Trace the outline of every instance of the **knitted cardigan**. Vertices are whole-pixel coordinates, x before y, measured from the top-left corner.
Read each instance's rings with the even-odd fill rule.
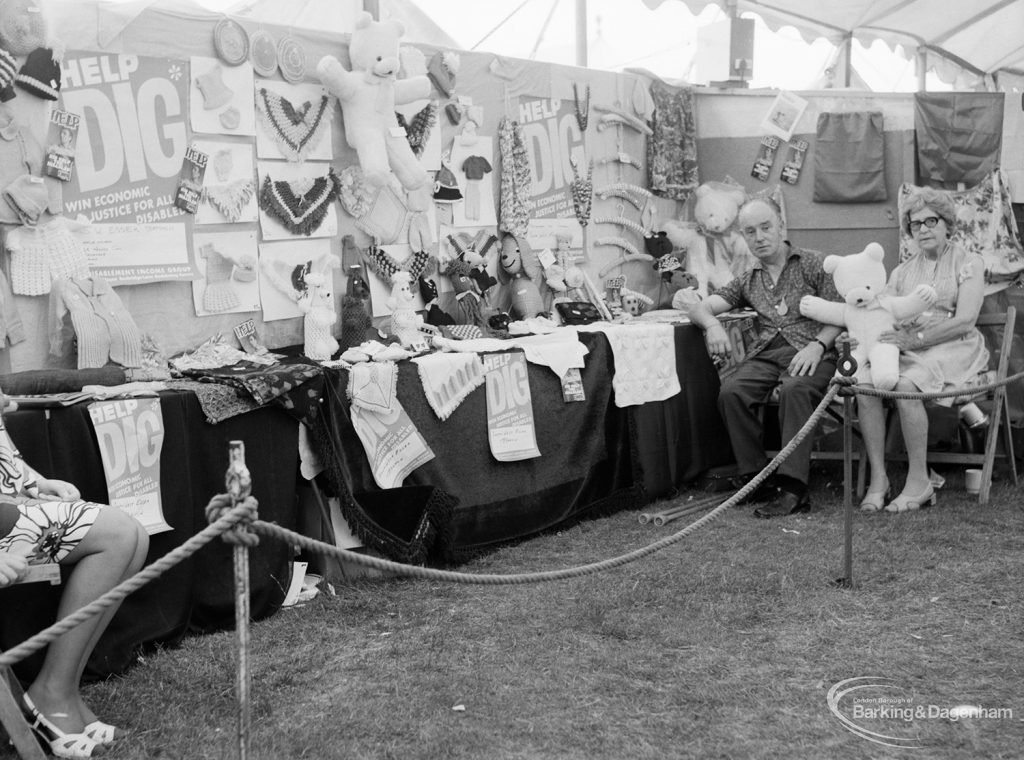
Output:
[[[110,284],[101,277],[60,280],[54,282],[50,296],[51,313],[53,318],[51,325],[51,354],[60,355],[69,322],[77,341],[78,369],[102,367],[110,360],[127,367],[139,367],[142,363],[141,334],[133,319]]]

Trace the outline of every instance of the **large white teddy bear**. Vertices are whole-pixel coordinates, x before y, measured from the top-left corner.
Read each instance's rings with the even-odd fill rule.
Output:
[[[317,66],[317,74],[327,91],[338,98],[342,108],[347,143],[357,152],[360,166],[367,181],[377,187],[388,184],[391,170],[404,188],[411,191],[424,187],[431,179],[412,151],[404,130],[399,125],[395,115],[395,105],[428,98],[431,92],[430,80],[425,74],[397,80],[400,67],[399,42],[405,27],[396,20],[376,23],[370,13],[362,11],[357,20],[348,45],[352,71],[346,70],[333,55],[322,57]]]
[[[921,284],[908,296],[882,296],[886,283],[883,249],[878,243],[870,243],[862,252],[845,256],[829,255],[823,261],[824,270],[833,276],[837,290],[846,303],[832,302],[813,296],[804,296],[800,302],[800,313],[804,316],[825,324],[845,327],[857,345],[850,354],[858,363],[857,382],[870,382],[880,390],[892,390],[899,378],[899,349],[895,344],[876,341],[880,334],[894,329],[896,322],[910,319],[924,312],[936,302],[937,294],[931,285]]]

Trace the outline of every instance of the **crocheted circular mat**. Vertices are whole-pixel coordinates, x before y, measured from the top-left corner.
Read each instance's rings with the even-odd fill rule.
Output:
[[[242,64],[249,58],[249,38],[244,28],[238,22],[226,17],[218,21],[214,28],[214,45],[219,58],[228,65],[235,66]]]
[[[292,84],[301,81],[305,75],[306,67],[305,53],[297,39],[290,35],[287,35],[280,40],[277,50],[278,65],[284,79]]]
[[[278,68],[277,49],[273,39],[269,33],[264,30],[259,29],[250,36],[250,56],[254,69],[259,76],[268,77],[273,76]]]

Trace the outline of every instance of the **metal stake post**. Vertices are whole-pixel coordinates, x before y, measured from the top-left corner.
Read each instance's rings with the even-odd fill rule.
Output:
[[[853,494],[852,471],[852,438],[851,421],[853,392],[848,386],[839,391],[843,397],[843,438],[844,456],[843,460],[844,478],[844,565],[843,576],[836,579],[837,586],[852,588],[853,584]],[[837,365],[839,373],[845,378],[854,376],[859,365],[850,353],[850,345],[848,341],[841,341],[841,355]]]
[[[236,694],[238,705],[238,747],[240,760],[246,760],[248,752],[250,721],[250,705],[251,677],[249,664],[250,626],[250,585],[248,547],[243,543],[236,543],[233,550],[233,567],[234,571],[236,638],[238,656]],[[244,441],[229,441],[229,465],[225,478],[226,488],[234,508],[251,494],[251,477],[245,463]]]

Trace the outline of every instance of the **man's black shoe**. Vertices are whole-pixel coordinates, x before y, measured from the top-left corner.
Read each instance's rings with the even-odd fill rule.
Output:
[[[809,499],[806,494],[798,494],[780,488],[777,497],[768,504],[754,510],[754,516],[760,518],[769,518],[785,516],[808,511],[810,507]]]
[[[769,478],[763,482],[755,489],[736,504],[739,505],[746,505],[758,503],[771,502],[780,496],[780,488]],[[731,480],[731,490],[735,493],[748,484],[753,478],[755,474],[745,476],[734,476]]]

